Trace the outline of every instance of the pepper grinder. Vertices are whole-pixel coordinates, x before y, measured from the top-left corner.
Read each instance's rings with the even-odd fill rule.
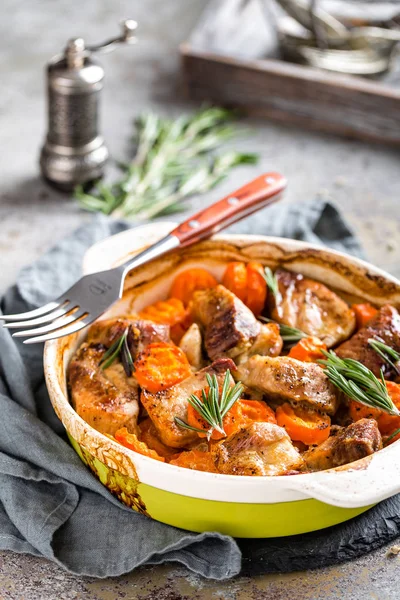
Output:
[[[103,86],[104,71],[101,65],[93,58],[93,54],[112,51],[118,43],[136,43],[135,32],[138,24],[133,20],[125,20],[122,24],[122,34],[99,45],[87,46],[82,38],[74,38],[69,40],[63,53],[52,58],[47,66],[48,116],[48,133],[41,151],[40,164],[42,175],[54,186],[64,191],[70,191],[78,184],[87,184],[101,177],[108,157],[108,150],[98,129],[98,120],[100,93]]]

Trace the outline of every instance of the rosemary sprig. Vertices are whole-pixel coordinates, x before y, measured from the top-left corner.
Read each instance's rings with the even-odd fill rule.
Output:
[[[109,185],[99,184],[92,194],[86,193],[81,186],[75,189],[75,195],[82,207],[86,210],[134,218],[139,221],[183,210],[182,202],[190,196],[207,192],[224,179],[232,168],[242,164],[255,164],[259,156],[251,153],[240,153],[230,150],[215,154],[216,148],[236,135],[235,128],[230,124],[235,116],[233,112],[222,108],[213,107],[204,109],[193,115],[180,117],[174,120],[159,117],[151,113],[140,116],[136,122],[136,155],[130,164],[119,164],[124,173],[119,180]]]
[[[382,372],[381,373],[381,379],[379,379],[364,365],[358,361],[349,358],[343,359],[339,358],[333,351],[328,352],[321,350],[327,359],[317,361],[326,367],[325,371],[330,381],[350,398],[370,407],[379,409],[393,415],[400,416],[400,413],[394,404],[388,392]]]
[[[265,267],[263,276],[266,282],[269,289],[275,298],[276,299],[278,298],[280,294],[279,289],[279,285],[277,279],[275,275],[269,267]]]
[[[385,439],[384,445],[387,446],[389,442],[399,434],[400,434],[400,428],[397,429]]]
[[[309,337],[306,333],[294,327],[291,327],[284,324],[278,322],[266,317],[261,316],[257,318],[263,322],[270,323],[275,323],[279,325],[280,333],[282,339],[285,344],[295,344],[299,341],[304,338]]]
[[[382,360],[388,364],[399,377],[400,375],[400,368],[394,363],[400,361],[400,354],[392,348],[387,345],[379,339],[371,338],[367,340],[369,345],[382,359]]]
[[[194,393],[187,399],[191,405],[210,426],[207,430],[197,428],[190,425],[176,416],[175,421],[180,427],[206,434],[209,442],[214,430],[226,436],[223,426],[223,418],[241,396],[244,388],[240,382],[236,383],[234,386],[230,387],[230,380],[231,374],[227,369],[221,391],[219,389],[219,384],[215,373],[211,378],[209,374],[206,375],[208,389],[201,390],[201,400]]]
[[[108,350],[105,353],[99,363],[102,371],[112,365],[117,358],[120,357],[126,374],[129,378],[134,371],[134,363],[129,349],[128,340],[128,336],[130,327],[127,327],[121,336],[115,340]]]

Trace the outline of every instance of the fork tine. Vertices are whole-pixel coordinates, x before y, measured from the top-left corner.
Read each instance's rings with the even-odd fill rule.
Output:
[[[13,333],[13,337],[29,337],[34,336],[37,334],[42,334],[51,333],[81,318],[85,316],[88,313],[84,311],[75,311],[74,313],[67,316],[68,317],[61,318],[45,326],[31,329],[27,330],[20,331]]]
[[[31,319],[26,321],[12,321],[4,324],[3,327],[8,329],[25,327],[30,326],[34,326],[44,324],[59,318],[65,315],[72,310],[78,308],[75,306],[68,309],[65,307],[59,309],[51,312],[41,317],[35,319]]]
[[[95,317],[91,317],[87,316],[75,322],[67,327],[63,327],[56,331],[48,334],[27,339],[22,342],[25,344],[32,344],[37,343],[44,342],[55,339],[75,333],[82,329],[94,321]]]
[[[63,302],[65,305],[65,301],[59,301],[55,300],[39,308],[29,311],[22,313],[7,315],[0,315],[0,320],[11,321],[25,320],[37,317],[45,314],[49,312],[58,308]]]

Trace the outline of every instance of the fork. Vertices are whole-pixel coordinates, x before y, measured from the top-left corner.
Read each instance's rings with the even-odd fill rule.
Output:
[[[0,320],[6,321],[3,327],[12,328],[33,327],[13,334],[14,337],[25,337],[24,344],[30,344],[48,341],[75,333],[92,323],[122,296],[125,277],[133,269],[174,249],[186,247],[210,236],[241,219],[278,200],[286,187],[286,179],[278,173],[272,172],[260,176],[234,192],[194,215],[179,225],[167,235],[137,255],[132,259],[115,268],[84,276],[69,289],[55,300],[37,309],[20,314],[0,315]]]

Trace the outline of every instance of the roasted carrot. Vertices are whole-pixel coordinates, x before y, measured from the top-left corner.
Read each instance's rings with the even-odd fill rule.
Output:
[[[165,457],[159,456],[157,452],[151,449],[143,442],[139,440],[135,433],[129,433],[126,427],[124,427],[116,431],[115,435],[115,439],[122,445],[138,453],[160,461],[165,463]]]
[[[175,343],[179,343],[180,339],[192,323],[190,312],[185,307],[182,301],[176,298],[171,298],[165,301],[160,301],[143,309],[139,314],[140,317],[157,323],[170,325],[170,330],[171,338]]]
[[[353,304],[351,308],[352,308],[354,312],[356,317],[357,329],[359,329],[366,326],[366,325],[378,312],[378,310],[368,303],[361,303],[359,304]]]
[[[245,303],[247,296],[247,271],[245,263],[241,262],[229,262],[222,279],[222,283],[225,287],[231,291],[241,300]]]
[[[354,421],[358,421],[359,419],[366,418],[378,420],[381,415],[382,415],[382,411],[378,409],[370,407],[354,400],[350,400],[348,404],[350,418]]]
[[[175,345],[163,342],[149,344],[139,355],[134,364],[136,378],[140,386],[152,393],[156,393],[164,389],[166,389],[178,383],[191,375],[191,370],[190,365],[184,352]]]
[[[314,336],[304,338],[300,339],[298,343],[290,349],[288,356],[304,362],[315,362],[320,359],[324,358],[322,351],[323,350],[327,351],[327,346],[318,338]]]
[[[222,284],[231,291],[249,307],[255,315],[259,315],[262,311],[264,307],[267,295],[267,286],[264,278],[262,274],[263,268],[260,263],[250,262],[247,264],[240,262],[229,262],[222,280]]]
[[[179,273],[173,282],[170,292],[170,297],[178,299],[187,307],[195,291],[215,287],[218,283],[216,279],[206,270],[202,268],[194,268],[194,267]]]
[[[382,435],[390,435],[396,430],[400,428],[400,417],[382,412],[378,419],[378,427]],[[393,402],[398,409],[400,409],[400,384],[390,381],[386,381],[386,386],[389,394]]]
[[[392,415],[378,409],[370,407],[358,402],[352,400],[349,403],[349,414],[353,421],[356,421],[362,418],[368,418],[377,420],[379,430],[383,436],[389,435],[400,428],[400,416]],[[400,409],[400,384],[390,381],[385,381],[389,395],[397,408]]]
[[[210,452],[204,452],[197,450],[183,451],[178,457],[170,461],[170,464],[182,467],[201,471],[210,472],[216,472],[216,470],[212,456]]]
[[[267,294],[267,286],[264,278],[262,274],[263,268],[261,264],[253,262],[247,264],[247,295],[245,303],[252,312],[256,315],[260,315],[265,305]]]
[[[276,408],[276,416],[278,425],[285,428],[291,439],[309,445],[319,445],[329,437],[330,433],[330,417],[326,415],[322,415],[315,412],[311,412],[299,409],[294,410],[290,404],[286,403]]]

